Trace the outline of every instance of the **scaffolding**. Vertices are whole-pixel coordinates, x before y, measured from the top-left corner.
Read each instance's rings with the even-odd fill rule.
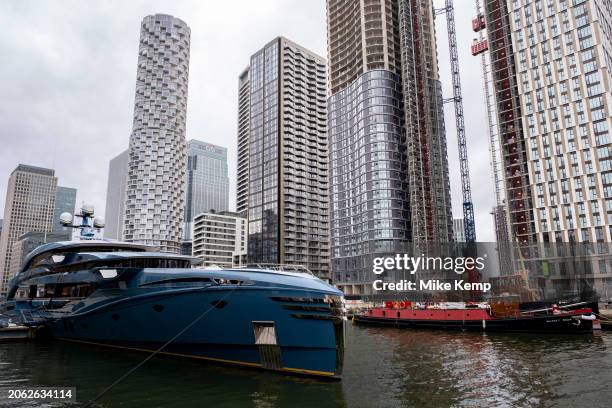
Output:
[[[399,6],[400,22],[401,44],[411,44],[412,46],[401,46],[401,52],[405,119],[408,159],[408,178],[410,189],[411,232],[413,242],[422,243],[430,240],[436,230],[434,223],[433,211],[431,197],[432,189],[431,185],[428,134],[427,125],[429,121],[426,103],[430,98],[423,74],[423,70],[419,68],[423,59],[422,53],[424,42],[422,30],[423,24],[420,3],[416,1],[401,1]]]
[[[480,1],[476,0],[476,16],[472,22],[472,30],[477,33],[479,38],[475,38],[472,47],[472,54],[476,56],[480,55],[481,61],[483,81],[483,90],[487,122],[490,162],[495,195],[495,204],[491,212],[494,222],[501,276],[512,275],[509,224],[509,213],[505,204],[505,190],[504,186],[505,180],[502,165],[500,142],[497,119],[497,112],[494,100],[494,87],[488,50],[488,40],[485,35],[486,19]]]
[[[508,213],[508,225],[511,241],[517,240],[521,245],[533,242],[534,237],[531,211],[532,207],[528,169],[527,156],[520,110],[516,72],[507,5],[504,0],[485,0],[484,7],[482,12],[486,22],[492,86],[495,97],[495,106],[497,114],[497,137],[503,171],[505,188],[505,202]]]
[[[503,170],[501,166],[501,161],[500,154],[501,150],[498,130],[497,117],[497,113],[494,100],[494,88],[489,58],[488,49],[488,41],[485,36],[486,22],[485,16],[479,0],[475,0],[477,16],[472,20],[472,27],[473,31],[478,33],[478,38],[475,38],[472,47],[472,54],[475,56],[480,55],[482,68],[483,82],[483,92],[485,100],[489,146],[490,162],[495,195],[495,206],[493,212],[496,218],[496,223],[507,225],[505,233],[500,233],[496,225],[496,230],[499,241],[500,236],[506,236],[507,241],[509,235],[507,232],[508,218],[507,211],[504,211],[506,221],[498,220],[500,207],[504,207],[505,194],[504,183],[505,183]]]

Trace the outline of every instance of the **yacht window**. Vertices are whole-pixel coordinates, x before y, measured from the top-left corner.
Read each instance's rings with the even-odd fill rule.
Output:
[[[74,287],[66,286],[62,288],[61,287],[61,292],[60,297],[64,298],[65,297],[73,297],[73,293]]]
[[[43,298],[47,299],[54,298],[58,299],[65,298],[83,298],[88,296],[95,290],[95,286],[90,283],[60,283],[56,284],[50,284],[43,286],[42,285],[37,288],[33,284],[30,288],[29,298]],[[23,288],[24,292],[28,288]]]
[[[46,285],[45,287],[44,296],[42,297],[46,298],[49,298],[54,296],[55,292],[55,285]]]
[[[215,283],[219,284],[220,285],[243,285],[241,284],[245,283],[239,280],[230,279],[218,278],[214,278]],[[247,282],[247,284],[253,284],[253,282]]]
[[[122,267],[135,268],[189,268],[191,264],[190,260],[164,259],[166,258],[137,258],[133,259],[121,260],[116,263],[116,266]]]
[[[162,285],[166,285],[187,284],[208,283],[212,282],[210,278],[206,277],[181,277],[175,278],[163,279],[156,281],[144,283],[139,286]]]
[[[73,284],[58,284],[55,291],[55,297],[62,298],[83,298],[89,296],[95,289],[93,285],[89,283],[77,283]]]
[[[16,298],[14,299],[27,299],[29,290],[29,287],[25,286],[27,287],[19,287],[14,297]]]

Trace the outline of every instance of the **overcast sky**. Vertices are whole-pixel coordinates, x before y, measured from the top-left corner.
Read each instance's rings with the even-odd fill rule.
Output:
[[[0,3],[0,25],[4,33],[0,38],[0,87],[3,98],[0,104],[0,209],[4,208],[5,193],[10,172],[20,163],[55,168],[61,186],[78,188],[77,205],[84,200],[93,203],[99,216],[104,212],[109,160],[127,148],[131,130],[140,22],[145,15],[166,12],[182,19],[191,27],[191,53],[187,126],[187,139],[198,139],[229,148],[231,185],[230,196],[231,207],[235,206],[235,185],[237,94],[237,77],[248,63],[250,55],[278,35],[282,35],[326,57],[325,0],[251,0],[95,1],[71,1],[57,0],[37,1],[5,0]],[[474,206],[476,213],[477,237],[479,241],[494,241],[494,231],[490,212],[494,202],[483,99],[480,59],[471,56],[473,1],[457,0],[456,15]],[[462,202],[453,109],[450,105],[445,109],[454,218],[462,218]],[[437,22],[441,75],[446,98],[451,96],[445,18],[439,18]],[[444,1],[435,0],[439,8]]]

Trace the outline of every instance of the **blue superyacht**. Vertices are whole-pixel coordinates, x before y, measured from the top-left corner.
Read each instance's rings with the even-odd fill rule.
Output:
[[[83,240],[51,243],[40,246],[28,255],[19,273],[12,279],[7,301],[0,313],[22,317],[24,322],[37,322],[45,325],[52,337],[63,340],[184,357],[303,375],[340,379],[342,371],[344,344],[344,301],[340,291],[300,268],[260,267],[203,269],[197,267],[197,260],[187,256],[159,252],[156,248],[138,244],[94,239],[88,214],[80,214],[84,221],[80,227]]]

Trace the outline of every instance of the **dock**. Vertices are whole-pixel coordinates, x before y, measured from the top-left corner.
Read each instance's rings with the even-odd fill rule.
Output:
[[[608,331],[612,331],[612,309],[600,309],[599,313],[601,324],[602,329]]]
[[[10,325],[7,327],[0,328],[0,342],[6,342],[19,341],[32,340],[36,338],[38,331],[38,327],[31,327],[19,325]]]

